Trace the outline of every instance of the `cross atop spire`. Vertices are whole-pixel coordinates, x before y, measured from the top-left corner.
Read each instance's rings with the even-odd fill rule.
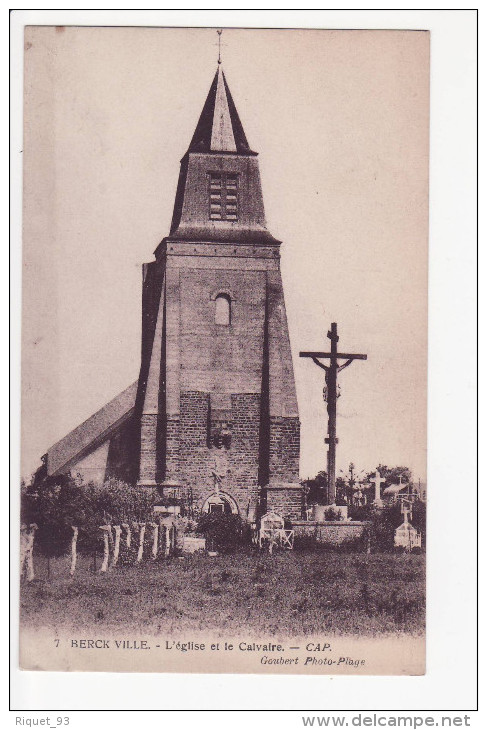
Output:
[[[221,65],[221,56],[219,47],[218,67],[212,83],[195,131],[189,147],[189,152],[199,152],[232,153],[250,155],[257,154],[250,149]]]
[[[218,64],[220,65],[222,61],[221,60],[221,41],[222,29],[218,29],[217,31],[218,37]]]

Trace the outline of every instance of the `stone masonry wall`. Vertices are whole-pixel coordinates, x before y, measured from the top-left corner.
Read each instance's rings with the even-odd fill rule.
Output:
[[[221,425],[221,414],[217,412],[209,412],[210,399],[208,393],[197,391],[181,392],[180,405],[180,422],[179,437],[180,441],[178,481],[187,487],[191,488],[196,509],[201,508],[206,498],[216,491],[212,474],[213,458],[212,449],[208,447],[209,438],[214,429]],[[229,495],[237,502],[241,516],[246,520],[250,500],[251,505],[257,502],[260,399],[259,394],[231,394],[231,410],[225,413],[225,422],[231,434],[231,445],[228,454],[229,474],[222,480],[221,491]]]
[[[166,444],[165,467],[165,481],[180,482],[180,420],[178,416],[174,415],[166,417]]]
[[[207,446],[208,434],[208,419],[209,397],[208,393],[197,391],[181,392],[180,399],[179,461],[178,479],[182,484],[192,489],[193,495],[197,500],[199,492],[208,490],[211,486],[210,459],[209,450]]]
[[[140,470],[139,479],[148,482],[156,482],[156,452],[154,445],[156,441],[158,414],[148,414],[141,417],[141,441],[140,464]]]
[[[295,417],[271,417],[270,422],[270,484],[281,482],[298,482],[299,478],[300,432],[300,425],[299,418]]]
[[[267,512],[275,512],[285,518],[293,520],[299,520],[302,516],[302,489],[299,486],[287,488],[271,488],[267,489]]]
[[[231,427],[232,439],[230,453],[231,477],[234,482],[240,486],[247,487],[257,486],[258,480],[259,450],[260,394],[233,394],[231,398],[232,408],[232,423]]]
[[[367,523],[355,521],[332,521],[323,523],[299,521],[294,521],[293,526],[295,534],[295,538],[308,537],[314,538],[317,542],[336,545],[340,544],[347,540],[355,539],[361,537]]]

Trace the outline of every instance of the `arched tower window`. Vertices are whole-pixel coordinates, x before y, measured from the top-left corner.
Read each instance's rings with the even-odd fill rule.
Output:
[[[219,294],[215,299],[215,324],[220,325],[224,325],[228,326],[231,322],[231,304],[230,297],[225,294]]]

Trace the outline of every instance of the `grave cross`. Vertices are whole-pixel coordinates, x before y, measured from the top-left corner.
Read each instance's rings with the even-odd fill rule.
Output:
[[[300,357],[307,357],[326,372],[325,379],[328,390],[327,408],[328,416],[328,437],[324,439],[328,446],[328,497],[331,503],[335,503],[336,495],[336,445],[339,441],[336,437],[336,411],[337,389],[337,376],[339,372],[350,365],[355,359],[366,360],[368,355],[360,354],[338,353],[337,346],[339,339],[337,332],[337,323],[331,323],[331,330],[326,335],[331,341],[331,352],[299,352]],[[330,363],[327,367],[320,359],[329,359]],[[337,360],[346,360],[343,364],[339,365]]]
[[[376,470],[374,478],[369,479],[370,483],[375,485],[375,504],[378,506],[382,506],[381,494],[380,489],[380,485],[386,481],[386,479],[381,477],[380,472]]]

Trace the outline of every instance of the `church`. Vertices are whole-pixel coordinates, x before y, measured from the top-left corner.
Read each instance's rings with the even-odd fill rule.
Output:
[[[162,500],[172,497],[190,505],[195,513],[217,511],[237,514],[251,523],[263,512],[272,510],[290,519],[301,518],[302,490],[299,481],[300,425],[280,266],[280,242],[267,230],[257,154],[250,148],[220,62],[190,144],[181,162],[170,232],[155,249],[154,260],[142,266],[142,333],[140,373],[137,381],[48,450],[42,459],[46,475],[80,474],[84,481],[99,484],[112,477],[156,491]]]

